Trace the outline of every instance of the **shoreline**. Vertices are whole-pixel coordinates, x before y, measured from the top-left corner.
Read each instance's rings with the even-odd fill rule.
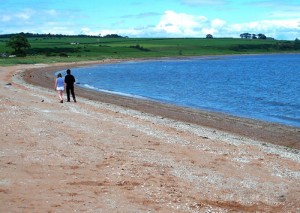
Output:
[[[239,117],[217,112],[212,112],[203,110],[177,106],[149,100],[139,99],[133,97],[129,97],[108,93],[86,89],[75,85],[75,90],[76,96],[86,98],[92,100],[116,105],[150,114],[157,115],[162,117],[199,125],[210,128],[236,134],[245,137],[257,140],[300,150],[300,128],[286,125]],[[72,63],[61,63],[53,65],[53,64],[35,68],[31,68],[25,71],[23,78],[28,83],[46,88],[53,89],[54,73],[59,70],[71,69],[76,67],[89,66],[107,63],[116,63],[135,59],[113,59],[111,60],[78,62]],[[140,61],[144,59],[136,59]],[[79,102],[81,100],[77,98]]]

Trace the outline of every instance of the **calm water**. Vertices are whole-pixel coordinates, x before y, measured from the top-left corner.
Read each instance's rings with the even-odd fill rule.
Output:
[[[287,54],[284,55],[229,56],[213,57],[179,60],[169,60],[138,62],[128,62],[116,64],[100,65],[87,68],[83,68],[73,69],[72,71],[80,85],[88,88],[144,98],[170,103],[177,105],[228,113],[234,115],[290,125],[300,127],[300,54]]]

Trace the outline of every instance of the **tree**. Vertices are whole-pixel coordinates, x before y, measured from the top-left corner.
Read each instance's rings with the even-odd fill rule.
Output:
[[[261,34],[258,34],[258,39],[267,39],[267,37],[263,34],[259,33]]]
[[[213,35],[209,34],[208,35],[207,33],[206,38],[211,39],[213,38]]]
[[[294,42],[294,46],[295,50],[300,50],[300,41],[297,37]]]
[[[244,34],[240,34],[240,37],[243,39],[251,39],[252,35],[249,33],[242,33]]]
[[[30,48],[30,44],[25,36],[22,33],[11,37],[9,41],[7,42],[6,46],[13,48],[14,50],[13,54],[16,54],[18,56],[26,56],[26,49]]]

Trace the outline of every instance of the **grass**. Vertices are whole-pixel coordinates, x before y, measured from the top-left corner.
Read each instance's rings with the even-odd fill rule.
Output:
[[[101,38],[79,37],[61,37],[48,38],[29,38],[28,40],[31,46],[26,57],[22,58],[0,58],[0,65],[26,64],[43,63],[65,62],[89,60],[99,60],[111,58],[144,58],[167,57],[190,56],[214,55],[237,54],[273,53],[282,53],[287,51],[276,49],[278,42],[285,42],[287,41],[267,40],[257,40],[222,38],[224,39],[184,38]],[[9,53],[13,50],[5,46],[8,38],[2,38],[0,41],[0,53]]]

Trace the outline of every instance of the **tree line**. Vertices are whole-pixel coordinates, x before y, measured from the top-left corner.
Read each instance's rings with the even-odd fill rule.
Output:
[[[241,35],[240,33],[240,37],[243,39],[272,39],[274,38],[269,38],[265,35],[261,33],[257,34],[246,33],[242,33]]]
[[[86,35],[82,34],[76,35],[72,35],[56,34],[46,33],[48,34],[31,33],[27,33],[21,32],[21,33],[3,34],[0,35],[0,38],[7,38],[19,35],[21,35],[27,38],[59,38],[70,37],[74,37],[79,38],[77,37],[84,38],[127,38],[122,36],[121,36],[117,34],[109,34],[104,36],[98,35]]]
[[[261,33],[257,34],[243,33],[239,35],[241,36],[240,37],[243,39],[270,39],[274,40],[274,38],[269,38],[265,35]],[[212,34],[208,34],[207,33],[206,38],[211,39],[213,38],[213,35]]]

